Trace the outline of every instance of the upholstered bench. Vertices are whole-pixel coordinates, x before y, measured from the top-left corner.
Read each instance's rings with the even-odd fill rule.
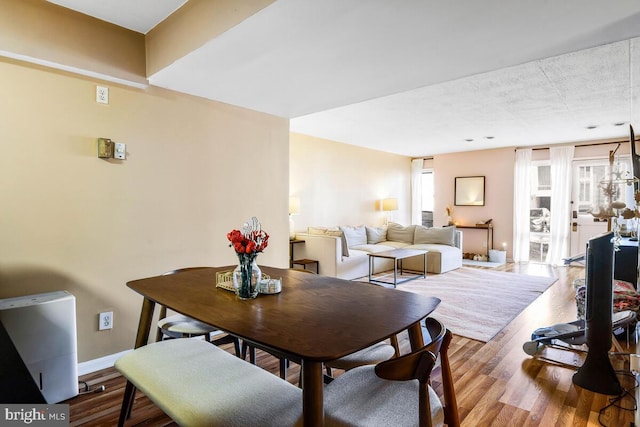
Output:
[[[288,426],[301,425],[302,415],[302,392],[298,387],[203,340],[185,338],[156,342],[139,348],[123,356],[116,361],[115,366],[127,380],[143,393],[177,423],[182,426]],[[123,426],[127,398],[125,393],[120,422]]]

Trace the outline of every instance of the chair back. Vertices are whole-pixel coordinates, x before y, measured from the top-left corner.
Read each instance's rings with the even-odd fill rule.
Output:
[[[438,320],[429,317],[425,321],[426,328],[430,338],[430,342],[420,349],[413,352],[378,364],[375,368],[376,375],[383,379],[404,381],[415,379],[419,381],[419,426],[431,426],[431,412],[428,389],[431,373],[439,355],[442,380],[443,394],[443,404],[446,424],[450,427],[459,427],[460,425],[456,398],[453,386],[453,380],[448,355],[448,350],[452,337],[451,332]]]
[[[168,271],[162,274],[162,276],[176,274],[181,272],[202,269],[207,267],[187,267]],[[164,305],[160,305],[159,318],[157,319],[162,320],[167,316],[167,310]],[[158,328],[156,336],[156,341],[162,341],[162,331]]]

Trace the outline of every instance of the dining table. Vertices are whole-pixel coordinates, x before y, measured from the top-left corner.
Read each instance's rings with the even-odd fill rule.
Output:
[[[147,344],[151,332],[153,315],[156,304],[204,322],[260,348],[264,348],[301,364],[301,375],[303,422],[305,426],[322,426],[324,422],[323,395],[323,363],[353,353],[407,330],[412,350],[421,348],[424,344],[420,322],[436,309],[440,299],[362,282],[346,280],[288,269],[260,266],[262,274],[281,281],[281,291],[276,294],[259,294],[255,299],[241,300],[230,290],[216,286],[219,277],[229,277],[223,273],[232,271],[235,266],[211,267],[129,281],[126,286],[143,296],[143,300],[135,344],[136,348]]]

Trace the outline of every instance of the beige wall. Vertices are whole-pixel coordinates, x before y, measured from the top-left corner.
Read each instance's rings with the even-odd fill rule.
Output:
[[[515,152],[512,148],[446,154],[434,156],[433,162],[435,186],[435,199],[434,226],[440,226],[446,223],[446,206],[454,207],[453,220],[456,224],[473,225],[482,220],[492,218],[494,226],[494,245],[495,249],[502,249],[502,242],[507,242],[507,257],[512,258],[511,244],[513,233],[513,202],[514,192],[513,185]],[[485,176],[485,206],[454,206],[454,190],[455,177],[464,176]],[[486,253],[486,234],[484,230],[463,230],[464,240],[463,252]]]
[[[144,35],[82,14],[42,0],[0,0],[0,51],[4,51],[38,60],[83,70],[87,72],[98,73],[140,84],[146,84],[145,45]]]
[[[288,265],[288,228],[287,213],[289,141],[288,120],[160,89],[142,90],[110,84],[110,105],[95,103],[95,81],[6,61],[0,63],[0,201],[0,298],[66,289],[77,297],[79,362],[132,348],[142,299],[124,285],[130,280],[155,275],[174,268],[201,265],[230,265],[238,262],[226,239],[227,232],[242,225],[251,215],[257,215],[271,236],[270,245],[258,260],[261,264],[284,267]],[[127,144],[128,158],[123,161],[97,159],[97,137],[107,137]],[[98,332],[97,323],[99,311],[114,311],[114,330]]]
[[[399,198],[399,211],[393,213],[392,220],[403,224],[410,224],[410,158],[340,143],[328,140],[292,133],[290,147],[290,195],[300,198],[301,213],[294,216],[295,231],[304,231],[308,226],[367,225],[383,225],[385,216],[379,209],[379,201],[384,198]]]
[[[313,137],[292,133],[290,147],[290,194],[300,198],[301,214],[294,216],[295,230],[304,231],[309,226],[366,225],[381,225],[384,221],[384,215],[377,206],[379,199],[396,196],[399,200],[399,211],[394,213],[392,220],[404,224],[410,224],[410,158],[367,149]],[[445,206],[454,206],[454,177],[480,175],[486,176],[486,206],[474,207],[456,206],[454,210],[454,222],[461,224],[474,224],[478,221],[492,218],[495,225],[494,236],[494,247],[501,248],[503,242],[507,242],[508,256],[511,257],[511,249],[513,222],[513,188],[514,148],[437,155],[426,161],[425,166],[434,170],[435,184],[435,199],[434,226],[440,226],[446,223]],[[486,235],[484,231],[464,230],[464,252],[486,253]]]
[[[245,0],[241,1],[233,0],[190,0],[164,21],[155,27],[146,35],[147,75],[151,76],[173,62],[203,45],[272,3],[275,0]]]

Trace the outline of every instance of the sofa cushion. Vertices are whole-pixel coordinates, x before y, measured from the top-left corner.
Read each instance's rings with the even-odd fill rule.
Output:
[[[381,244],[377,244],[379,245],[383,245],[386,247],[393,249],[398,249],[407,247],[413,244],[410,243],[393,241],[386,241]]]
[[[361,225],[362,226],[339,226],[340,230],[343,232],[347,242],[348,247],[352,247],[360,245],[367,244],[367,236],[365,226]]]
[[[376,244],[387,240],[387,226],[375,227],[370,227],[366,226],[367,244]]]
[[[353,259],[361,257],[366,257],[368,253],[367,251],[362,250],[354,248],[351,248],[350,250],[351,256],[349,261],[350,263],[352,258]]]
[[[415,227],[415,230],[413,244],[442,244],[450,246],[455,246],[455,236],[456,230],[455,226],[439,227],[426,227],[419,225]]]
[[[411,244],[413,242],[415,230],[416,225],[405,226],[395,223],[389,223],[387,230],[387,241],[395,241],[407,243]]]
[[[337,228],[308,227],[307,233],[311,235],[323,235],[337,237],[341,239],[342,256],[346,257],[350,257],[347,241],[343,232]]]
[[[358,245],[351,248],[351,250],[366,251],[364,252],[371,253],[377,253],[381,252],[388,251],[395,249],[395,247],[378,244],[366,244],[364,245]]]

